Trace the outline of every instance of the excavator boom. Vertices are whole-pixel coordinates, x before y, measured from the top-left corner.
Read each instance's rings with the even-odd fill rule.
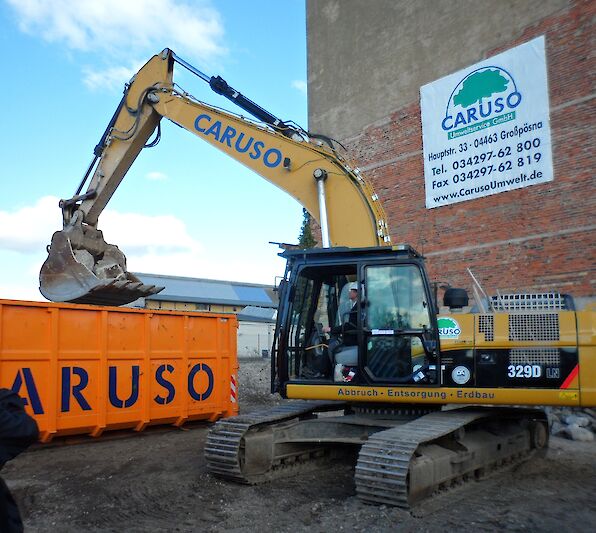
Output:
[[[336,151],[332,144],[323,142],[320,136],[311,136],[303,130],[279,119],[233,89],[221,77],[208,77],[176,56],[171,50],[166,49],[146,63],[127,85],[124,96],[95,151],[95,157],[74,198],[61,201],[65,228],[53,235],[48,256],[40,272],[40,292],[51,301],[121,305],[158,292],[162,288],[145,285],[127,271],[125,255],[115,246],[107,243],[97,226],[100,215],[136,158],[159,126],[161,118],[165,117],[222,151],[286,192],[303,205],[322,226],[324,243],[329,245],[370,246],[386,245],[389,241],[385,214],[372,188],[356,168],[349,165]],[[176,61],[205,80],[216,93],[221,94],[263,122],[256,122],[204,103],[181,91],[172,80]],[[85,194],[80,192],[94,167],[93,174]]]

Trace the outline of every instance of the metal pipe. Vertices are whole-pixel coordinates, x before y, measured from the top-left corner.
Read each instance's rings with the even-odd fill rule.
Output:
[[[318,198],[319,204],[320,223],[322,238],[322,244],[323,248],[329,248],[330,246],[329,230],[326,205],[325,186],[324,182],[327,180],[327,172],[323,169],[318,168],[312,173],[317,183]]]
[[[205,74],[178,56],[173,52],[171,52],[173,59],[182,66],[208,83],[210,82],[212,76]]]
[[[300,129],[289,125],[285,122],[257,104],[229,85],[224,79],[219,76],[210,76],[202,72],[178,56],[173,51],[169,51],[176,62],[208,83],[214,92],[225,97],[256,118],[275,128],[286,137],[300,142],[304,140],[304,136]]]

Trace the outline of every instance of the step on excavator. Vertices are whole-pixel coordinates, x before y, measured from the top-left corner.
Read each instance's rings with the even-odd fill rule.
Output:
[[[279,288],[279,308],[271,356],[271,390],[287,400],[277,407],[218,421],[210,430],[205,450],[208,467],[215,476],[244,483],[257,483],[318,466],[345,450],[356,450],[355,488],[363,501],[408,507],[449,486],[546,449],[550,432],[543,406],[596,406],[596,361],[593,311],[574,309],[572,298],[554,294],[532,295],[504,295],[484,301],[482,309],[472,310],[465,290],[448,288],[440,308],[422,256],[408,245],[391,245],[385,214],[376,193],[357,167],[347,161],[334,141],[276,117],[228,85],[222,78],[205,75],[167,48],[149,60],[125,87],[124,96],[94,151],[94,157],[73,198],[60,201],[65,227],[54,234],[40,277],[40,290],[48,300],[119,306],[162,289],[144,284],[127,271],[125,256],[116,246],[106,243],[97,225],[99,216],[143,147],[155,146],[161,133],[160,120],[164,117],[216,147],[294,197],[320,223],[323,248],[283,251],[287,266]],[[249,119],[197,100],[173,82],[174,65],[184,67],[257,120]]]

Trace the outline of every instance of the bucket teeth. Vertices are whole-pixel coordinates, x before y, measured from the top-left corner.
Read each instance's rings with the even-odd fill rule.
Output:
[[[100,305],[123,305],[131,302],[139,298],[149,296],[163,290],[163,287],[158,287],[128,280],[104,280],[94,288],[90,289],[88,293],[70,301],[74,303],[82,303]]]

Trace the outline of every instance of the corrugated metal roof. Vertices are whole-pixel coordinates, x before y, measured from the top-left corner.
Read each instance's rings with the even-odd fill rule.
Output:
[[[272,308],[265,308],[250,306],[246,306],[242,311],[237,314],[238,320],[243,321],[263,322],[274,323],[276,319],[277,314],[277,310]]]
[[[134,273],[143,283],[161,286],[165,287],[163,291],[147,298],[148,300],[228,305],[241,306],[251,306],[277,308],[277,299],[272,286],[237,282],[206,279],[139,273]]]

